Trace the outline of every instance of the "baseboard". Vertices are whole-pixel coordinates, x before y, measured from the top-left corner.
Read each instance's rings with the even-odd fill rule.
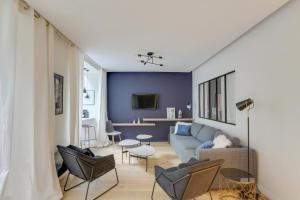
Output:
[[[267,189],[263,186],[259,184],[257,185],[261,193],[264,195],[269,199],[274,200],[280,200],[279,197],[274,194],[274,192],[272,192]]]

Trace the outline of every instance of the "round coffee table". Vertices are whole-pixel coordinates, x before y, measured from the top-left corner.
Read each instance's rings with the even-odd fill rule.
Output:
[[[149,145],[141,145],[141,146],[134,148],[128,149],[129,155],[129,165],[130,163],[130,157],[140,158],[141,159],[145,159],[146,161],[146,171],[147,173],[148,157],[153,155],[155,152],[155,148]]]
[[[228,191],[226,195],[222,195],[221,199],[225,197],[231,197],[239,199],[257,199],[257,193],[256,180],[254,176],[242,170],[234,168],[222,168],[220,171],[221,176],[220,177],[220,189],[221,189]]]
[[[117,144],[122,147],[122,165],[123,163],[123,154],[128,152],[128,148],[135,147],[139,145],[141,143],[137,140],[131,139],[126,139],[121,141]],[[124,149],[125,147],[125,151]]]
[[[138,134],[136,138],[140,141],[140,145],[142,142],[142,140],[148,140],[148,145],[152,144],[151,143],[151,138],[153,138],[153,136],[152,135],[144,134],[139,134],[139,136]]]

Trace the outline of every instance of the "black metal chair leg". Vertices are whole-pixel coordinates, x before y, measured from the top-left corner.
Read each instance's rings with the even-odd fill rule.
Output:
[[[154,193],[156,182],[156,181],[155,179],[152,191],[151,198],[153,200]]]
[[[71,187],[67,189],[66,188],[70,174],[70,173],[69,171],[67,178],[67,179],[64,186],[64,191],[68,191],[86,182],[87,181],[83,181],[78,184]]]
[[[88,184],[86,192],[85,200],[87,200],[89,188],[89,186],[91,182],[92,181],[88,181]]]
[[[213,200],[211,193],[212,192],[209,192],[210,198],[212,200]]]

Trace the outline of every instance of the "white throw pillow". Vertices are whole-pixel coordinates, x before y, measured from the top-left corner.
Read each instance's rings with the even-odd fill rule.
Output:
[[[213,148],[224,148],[228,147],[232,145],[232,142],[224,135],[221,135],[217,136],[216,139],[215,137],[213,141],[214,145]]]
[[[187,125],[191,126],[193,124],[191,123],[181,122],[177,122],[175,126],[174,134],[177,134],[178,129],[178,125]]]

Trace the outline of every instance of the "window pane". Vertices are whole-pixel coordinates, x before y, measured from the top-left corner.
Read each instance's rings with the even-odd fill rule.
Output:
[[[215,79],[210,81],[210,110],[211,116],[210,114],[210,119],[217,120],[217,102],[216,98],[217,94],[216,88],[217,80]]]
[[[210,109],[209,108],[209,85],[207,81],[205,84],[204,82],[204,116],[205,118],[209,118],[209,113]]]
[[[204,117],[204,101],[203,88],[203,84],[199,84],[199,117]]]
[[[227,95],[226,93],[227,99],[227,122],[230,123],[235,123],[236,121],[236,115],[235,98],[235,73],[231,73],[231,74],[226,75],[226,89]]]
[[[225,79],[223,75],[222,77],[218,78],[217,83],[218,84],[217,89],[218,87],[217,95],[218,111],[218,121],[222,121],[225,122]]]

